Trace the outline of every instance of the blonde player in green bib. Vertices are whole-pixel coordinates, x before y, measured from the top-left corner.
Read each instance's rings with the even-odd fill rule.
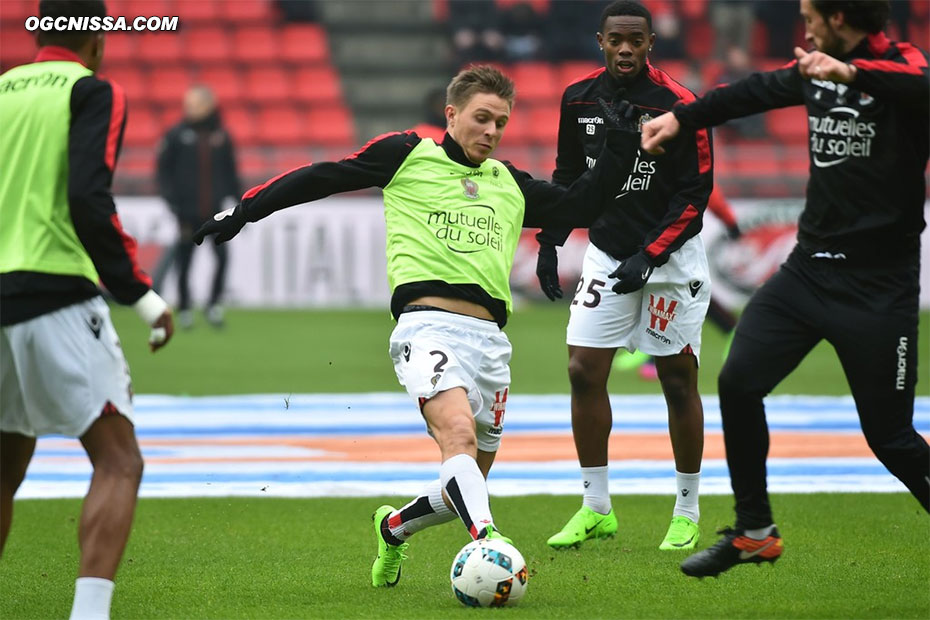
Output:
[[[426,486],[422,494],[400,509],[382,505],[373,515],[379,553],[372,567],[373,586],[396,586],[410,535],[427,527],[460,518],[473,539],[504,538],[494,526],[485,481],[500,442],[509,387],[511,346],[502,329],[513,309],[508,279],[522,228],[556,225],[586,227],[599,215],[599,170],[627,165],[635,155],[638,135],[631,120],[632,108],[625,103],[602,105],[613,129],[596,166],[567,189],[538,180],[506,163],[491,158],[510,117],[514,96],[513,81],[491,66],[474,66],[461,71],[448,85],[445,111],[447,130],[440,144],[411,131],[382,134],[342,161],[317,163],[292,170],[246,192],[239,205],[207,222],[194,236],[198,244],[208,235],[216,235],[216,244],[230,240],[249,222],[255,222],[278,210],[343,192],[373,187],[382,187],[387,231],[387,272],[392,293],[391,310],[398,323],[390,339],[390,352],[399,381],[418,404],[430,434],[441,448],[439,478]]]

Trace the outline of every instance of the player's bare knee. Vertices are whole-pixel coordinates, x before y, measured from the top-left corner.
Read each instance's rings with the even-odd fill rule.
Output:
[[[568,369],[569,378],[572,390],[577,393],[587,393],[606,389],[607,373],[598,368],[583,358],[577,357],[572,357],[569,362]]]
[[[116,451],[98,459],[94,464],[94,468],[95,474],[121,478],[127,480],[134,481],[138,484],[141,480],[144,468],[144,462],[142,457],[138,450],[127,449]]]

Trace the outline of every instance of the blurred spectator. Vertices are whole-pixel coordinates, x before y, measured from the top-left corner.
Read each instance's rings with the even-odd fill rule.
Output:
[[[422,138],[430,138],[438,144],[443,141],[447,125],[447,121],[445,116],[446,96],[446,90],[443,88],[436,88],[427,93],[423,100],[424,110],[423,121],[410,129],[415,132]]]
[[[501,20],[501,32],[504,37],[505,58],[509,61],[540,60],[543,36],[544,20],[529,3],[519,2],[502,11]]]
[[[726,51],[725,62],[722,72],[715,82],[719,84],[728,84],[742,79],[752,74],[755,70],[751,59],[745,48],[732,46]],[[722,126],[725,132],[730,131],[742,138],[753,139],[764,137],[766,132],[763,116],[759,114],[733,119]]]
[[[736,47],[748,50],[755,18],[753,2],[746,0],[715,0],[710,2],[709,9],[710,19],[716,35],[714,48],[716,57],[723,59],[729,48]]]
[[[505,55],[505,38],[500,29],[500,17],[496,9],[494,0],[449,0],[449,23],[452,29],[452,37],[456,64],[460,66],[473,62],[501,61]]]
[[[677,10],[677,2],[673,0],[647,0],[645,3],[652,14],[653,22],[653,29],[657,35],[657,42],[650,56],[653,60],[679,58],[684,56],[682,43],[681,20]]]
[[[318,21],[318,14],[315,0],[276,0],[276,3],[285,21],[292,22],[314,22]]]
[[[573,60],[590,60],[598,64],[603,61],[603,56],[598,47],[596,36],[596,28],[591,25],[598,24],[601,12],[606,4],[603,0],[551,0],[546,25],[546,38],[545,51],[549,59],[554,62]]]
[[[179,299],[179,326],[189,329],[193,324],[189,286],[189,269],[194,249],[192,234],[200,225],[222,209],[224,199],[230,198],[237,201],[241,193],[232,142],[229,134],[221,124],[215,96],[208,87],[199,85],[191,88],[185,95],[183,103],[184,117],[181,122],[169,129],[159,147],[157,173],[159,190],[178,220],[179,239],[175,248],[178,271]],[[215,327],[222,327],[224,320],[220,302],[225,280],[227,257],[227,247],[211,245],[215,252],[217,263],[206,313],[207,321]]]
[[[797,44],[804,48],[808,47],[803,38],[803,30],[797,4],[780,0],[759,0],[756,5],[756,15],[765,25],[768,32],[768,48],[767,53],[769,57],[788,60],[793,59],[792,51],[793,45]]]

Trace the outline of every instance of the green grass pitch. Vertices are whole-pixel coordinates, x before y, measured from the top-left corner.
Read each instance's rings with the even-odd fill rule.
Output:
[[[520,607],[498,611],[465,609],[452,597],[447,578],[453,556],[469,540],[462,527],[454,522],[415,536],[400,586],[386,590],[370,588],[369,570],[375,547],[369,517],[382,498],[278,499],[141,499],[133,532],[117,580],[112,613],[114,618],[467,618],[490,613],[519,618],[930,618],[930,520],[909,494],[774,495],[773,504],[787,548],[777,565],[738,567],[716,579],[686,579],[676,567],[684,555],[656,550],[669,518],[669,497],[615,496],[622,527],[617,539],[589,543],[583,549],[554,553],[543,542],[577,509],[579,497],[540,496],[492,498],[496,520],[526,556],[531,573],[528,593]],[[213,331],[202,321],[155,356],[146,351],[146,330],[130,310],[114,309],[114,319],[132,369],[136,393],[178,394],[282,393],[399,391],[387,353],[387,339],[393,324],[386,311],[231,311],[225,331]],[[0,619],[67,617],[76,573],[78,500],[17,501],[13,528],[0,565]],[[564,328],[568,308],[563,305],[518,308],[507,331],[514,345],[513,386],[514,393],[568,393]],[[841,368],[829,345],[820,345],[775,393],[848,394]],[[716,540],[714,529],[732,523],[731,497],[702,497],[702,548]],[[724,338],[712,327],[705,328],[700,390],[713,395]],[[634,374],[613,374],[610,386],[612,393],[658,393],[658,384],[641,382]],[[921,315],[920,359],[927,364],[929,315]],[[921,372],[918,394],[930,394],[926,372]],[[398,504],[407,498],[385,498]]]

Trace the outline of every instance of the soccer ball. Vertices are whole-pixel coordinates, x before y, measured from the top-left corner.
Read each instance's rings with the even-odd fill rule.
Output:
[[[524,595],[527,587],[528,575],[524,558],[515,547],[499,539],[486,540],[482,539],[468,543],[456,556],[452,564],[450,577],[453,592],[460,602],[469,607],[496,607],[516,604]]]

